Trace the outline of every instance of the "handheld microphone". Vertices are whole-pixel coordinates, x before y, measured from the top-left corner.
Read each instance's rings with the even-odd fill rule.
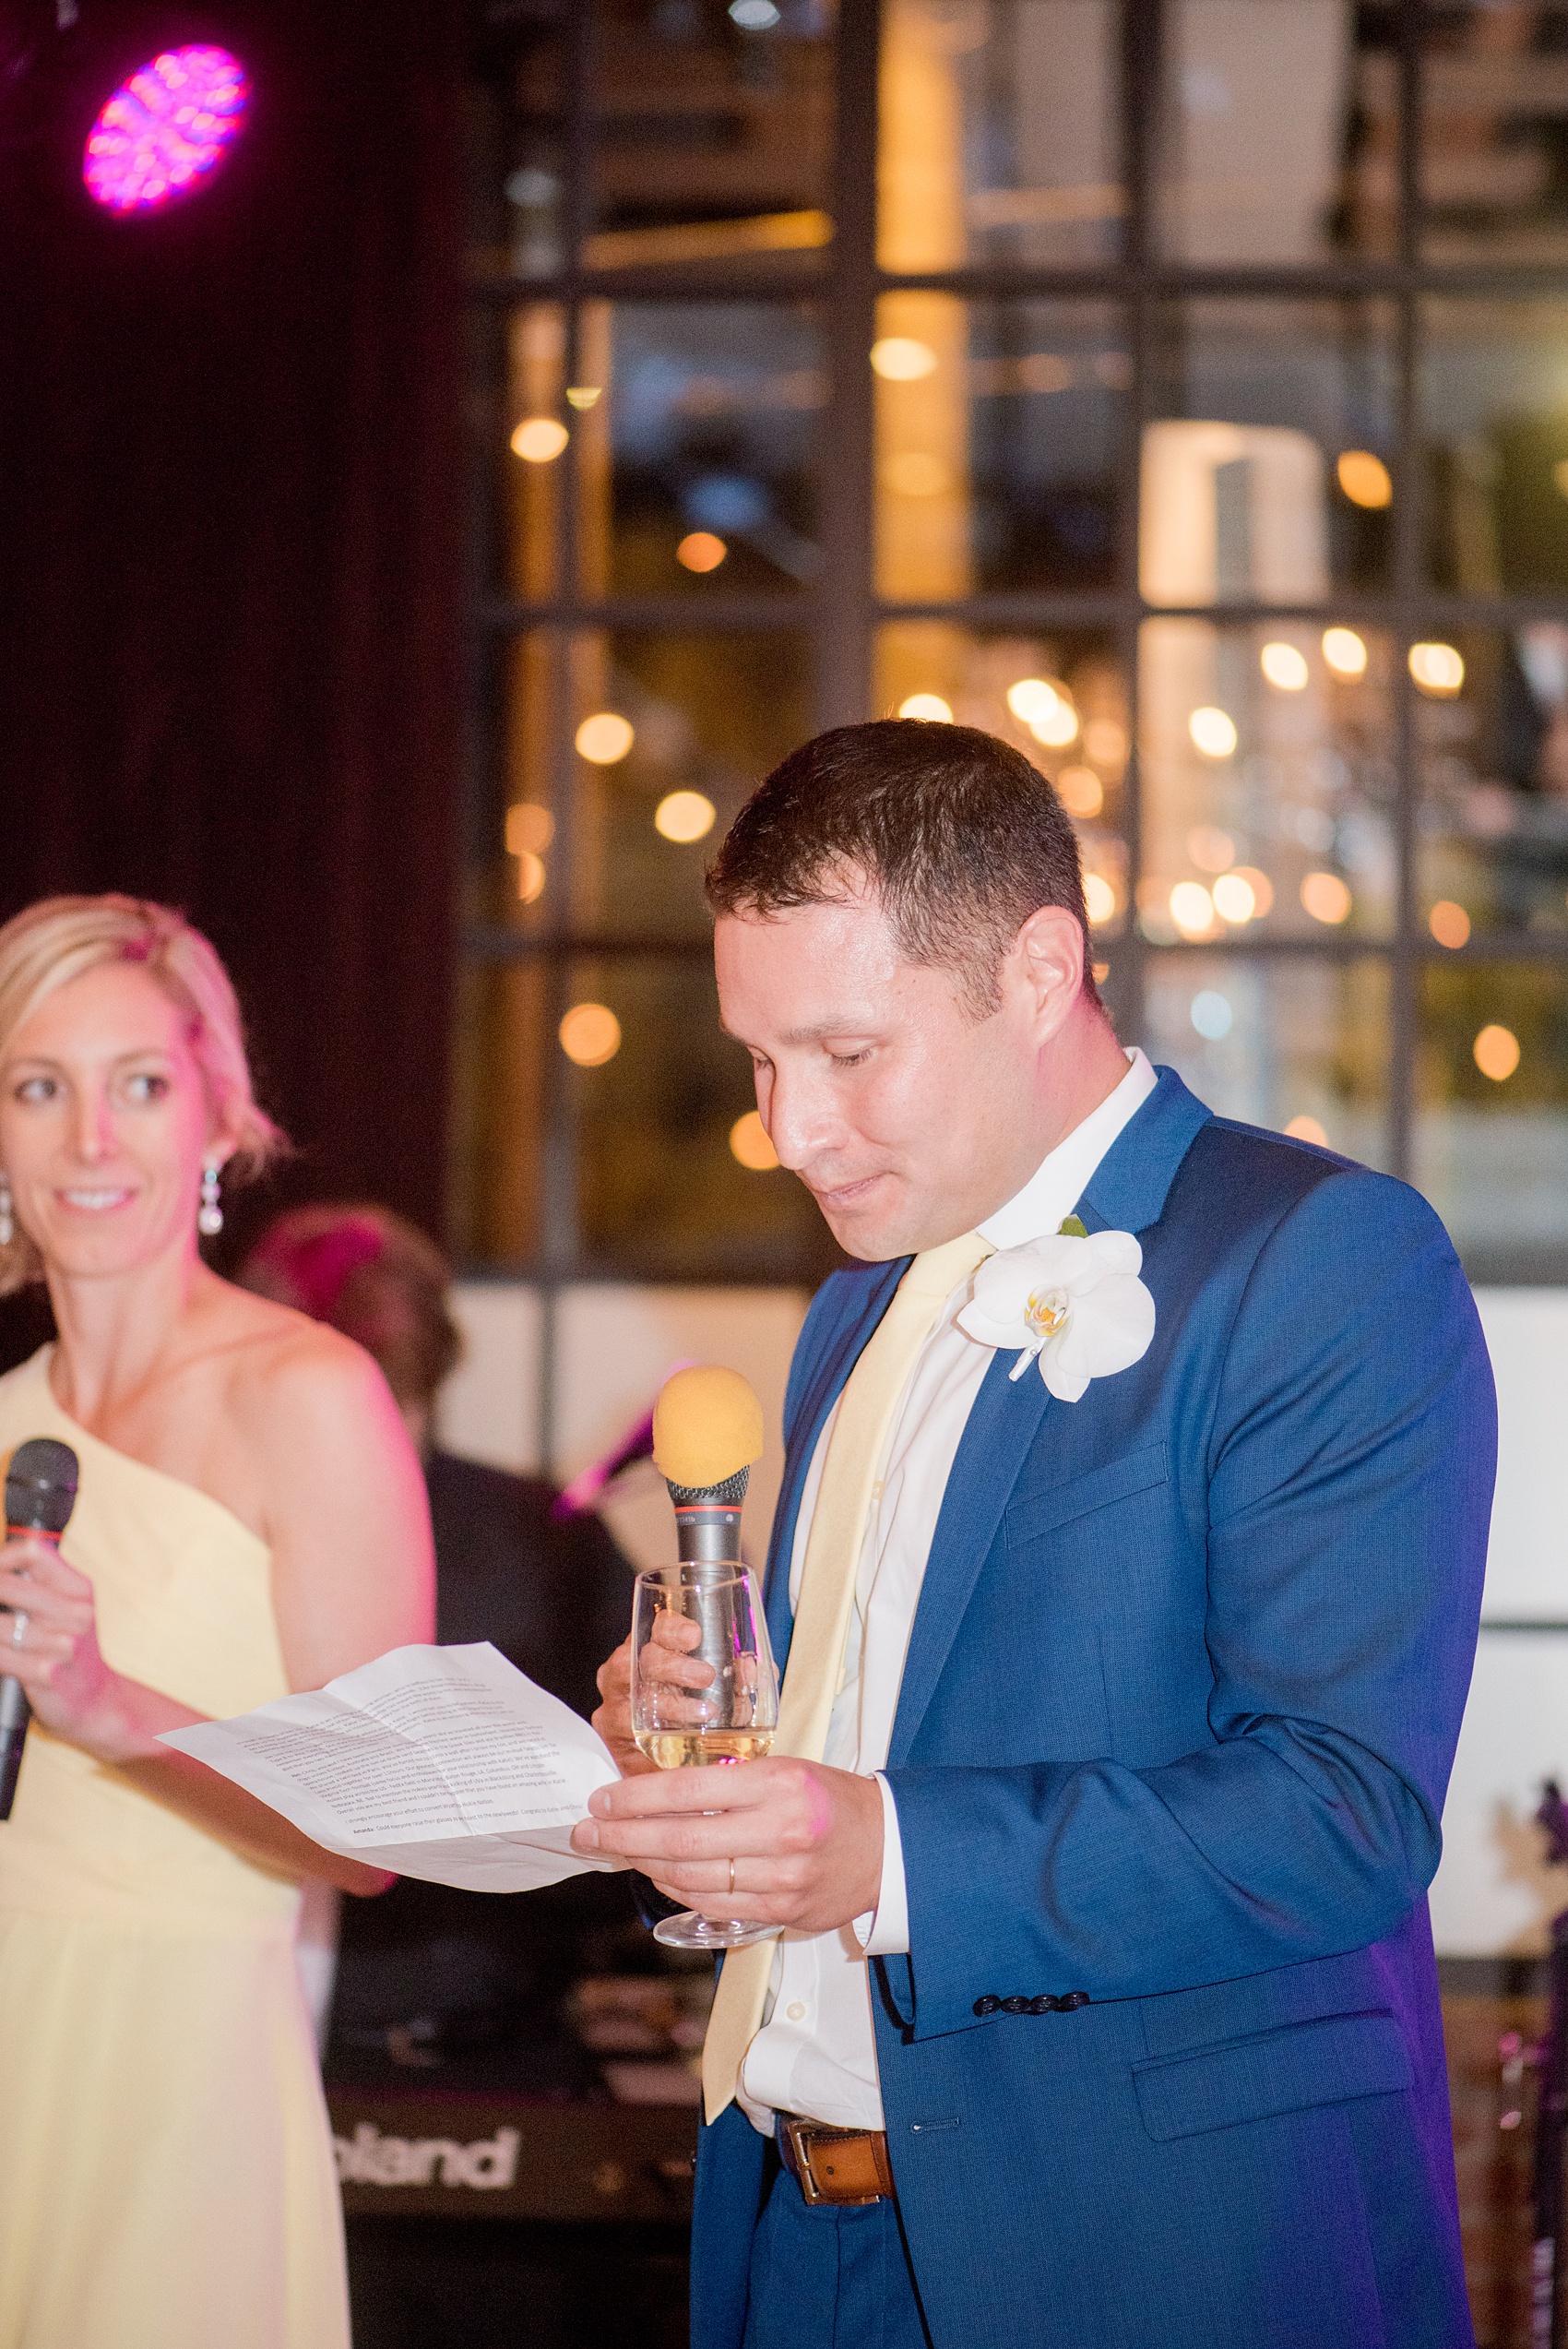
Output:
[[[765,1449],[762,1407],[747,1381],[737,1372],[717,1365],[697,1365],[676,1372],[661,1389],[653,1413],[652,1457],[667,1484],[675,1510],[679,1559],[695,1564],[739,1565],[742,1509],[752,1465]]]
[[[56,1545],[68,1524],[77,1494],[78,1461],[73,1449],[47,1437],[26,1441],[12,1453],[6,1479],[6,1515],[7,1533],[38,1535]],[[0,1678],[0,1821],[10,1818],[31,1710],[20,1682],[9,1675]]]

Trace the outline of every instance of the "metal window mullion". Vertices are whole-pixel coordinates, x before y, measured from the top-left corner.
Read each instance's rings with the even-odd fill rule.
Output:
[[[1396,296],[1396,387],[1393,607],[1396,661],[1396,791],[1394,825],[1397,878],[1396,928],[1390,973],[1391,1033],[1388,1080],[1388,1140],[1391,1172],[1408,1181],[1412,1174],[1414,1100],[1420,974],[1415,863],[1418,839],[1418,791],[1415,696],[1406,654],[1417,621],[1421,587],[1425,486],[1417,393],[1418,301],[1411,276],[1418,250],[1421,0],[1403,0],[1397,23],[1399,86],[1399,189],[1398,255],[1403,281]]]
[[[1137,892],[1142,879],[1144,786],[1141,753],[1140,646],[1144,610],[1140,591],[1141,451],[1151,396],[1157,317],[1150,267],[1156,244],[1153,196],[1159,131],[1159,66],[1164,31],[1162,0],[1123,0],[1122,26],[1122,165],[1127,195],[1124,255],[1129,292],[1127,320],[1134,377],[1125,410],[1121,457],[1121,527],[1117,566],[1120,612],[1117,632],[1126,681],[1129,736],[1123,784],[1123,832],[1127,859],[1127,900],[1124,934],[1117,943],[1116,998],[1124,1029],[1140,1038],[1145,1031],[1148,950],[1138,922]]]
[[[878,0],[842,0],[837,41],[832,269],[826,308],[826,345],[830,382],[828,421],[819,478],[823,572],[814,614],[814,703],[818,727],[858,722],[871,711],[873,666],[873,388],[868,355],[874,335],[876,286],[877,85],[881,11]]]
[[[578,1253],[576,1120],[569,1069],[553,1042],[566,1005],[572,969],[567,946],[576,893],[576,756],[573,736],[573,643],[568,628],[551,633],[550,768],[554,859],[564,886],[552,891],[546,911],[541,1020],[542,1088],[540,1185],[539,1450],[541,1473],[553,1476],[558,1449],[557,1386],[559,1285],[574,1267]],[[589,218],[592,166],[590,105],[596,7],[581,0],[567,22],[564,224],[568,268],[576,274]],[[576,601],[580,578],[580,502],[575,435],[570,460],[562,471],[555,550],[556,576],[568,601]],[[565,315],[565,381],[576,382],[580,308],[572,297]]]

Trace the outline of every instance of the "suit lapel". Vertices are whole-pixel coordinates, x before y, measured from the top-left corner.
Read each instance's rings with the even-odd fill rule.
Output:
[[[1016,1355],[997,1353],[972,1408],[948,1480],[929,1556],[906,1661],[888,1759],[891,1766],[902,1764],[932,1695],[1012,1490],[1052,1400],[1037,1372],[1030,1368],[1015,1383],[1008,1377]]]
[[[787,1661],[793,1619],[789,1589],[796,1528],[804,1485],[824,1426],[859,1358],[885,1314],[911,1259],[906,1257],[891,1260],[870,1276],[870,1287],[825,1340],[821,1355],[809,1376],[796,1422],[775,1516],[766,1581],[766,1615],[770,1640],[780,1677]]]
[[[1014,1486],[1051,1407],[1054,1413],[1052,1447],[1070,1445],[1079,1405],[1055,1403],[1032,1366],[1015,1383],[1009,1377],[1016,1355],[1000,1352],[987,1373],[960,1440],[934,1531],[906,1662],[888,1760],[893,1767],[905,1762],[951,1649]],[[1182,1160],[1211,1114],[1170,1068],[1160,1068],[1156,1088],[1114,1141],[1087,1184],[1078,1210],[1088,1229],[1142,1231],[1158,1220]]]

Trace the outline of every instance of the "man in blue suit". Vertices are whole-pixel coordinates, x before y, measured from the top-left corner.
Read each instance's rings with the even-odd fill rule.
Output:
[[[694,2349],[1460,2349],[1473,2341],[1461,2268],[1443,2053],[1425,1893],[1472,1660],[1495,1459],[1492,1385],[1471,1298],[1440,1222],[1413,1191],[1326,1151],[1213,1116],[1173,1075],[1119,1047],[1085,968],[1087,932],[1075,839],[1047,786],[1017,752],[967,728],[890,721],[826,734],[788,758],[741,813],[710,876],[723,1018],[754,1055],[763,1122],[853,1258],[815,1299],[786,1398],[786,1469],[769,1565],[768,1615],[786,1680],[779,1751],[733,1770],[642,1774],[629,1735],[625,1649],[602,1669],[600,1723],[629,1774],[596,1799],[583,1846],[624,1854],[683,1905],[781,1925],[781,1941],[727,1958],[708,2038],[694,2238]],[[707,1668],[671,1651],[665,1672],[697,1687]]]

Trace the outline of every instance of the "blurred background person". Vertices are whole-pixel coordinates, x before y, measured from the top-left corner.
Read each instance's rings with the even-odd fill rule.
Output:
[[[277,1217],[247,1256],[238,1278],[254,1293],[313,1316],[353,1340],[378,1362],[423,1461],[437,1561],[436,1636],[444,1645],[488,1640],[531,1678],[587,1717],[597,1704],[596,1664],[626,1634],[632,1568],[596,1516],[561,1514],[550,1481],[511,1473],[441,1449],[436,1435],[437,1391],[462,1351],[450,1300],[451,1270],[440,1248],[410,1222],[374,1203],[302,1207]],[[505,1899],[405,1878],[380,1902],[350,1905],[338,1926],[336,1899],[312,1901],[301,1962],[322,2020],[332,2004],[339,2057],[357,2051],[426,2069],[508,2045],[532,2046],[535,2061],[553,2024],[553,2003],[578,1969],[584,1934],[614,1929],[631,1914],[621,1880],[586,1875],[523,1899]],[[340,1934],[334,1994],[330,1957],[335,1929]]]
[[[220,1176],[263,1165],[283,1139],[255,1102],[233,990],[210,944],[168,908],[113,895],[51,899],[0,929],[0,1288],[46,1282],[58,1337],[0,1381],[0,1451],[49,1436],[78,1455],[80,1490],[60,1552],[24,1535],[0,1549],[5,1669],[22,1680],[35,1712],[12,1817],[0,1830],[0,2009],[6,2026],[6,2156],[0,2167],[0,2343],[17,2349],[345,2349],[349,2338],[339,2208],[323,2101],[291,1951],[302,1876],[319,1873],[350,1892],[382,1890],[384,1873],[321,1852],[264,1806],[156,1742],[160,1732],[313,1687],[431,1629],[432,1549],[416,1460],[379,1372],[358,1347],[221,1280],[201,1261],[197,1238],[220,1229]]]

